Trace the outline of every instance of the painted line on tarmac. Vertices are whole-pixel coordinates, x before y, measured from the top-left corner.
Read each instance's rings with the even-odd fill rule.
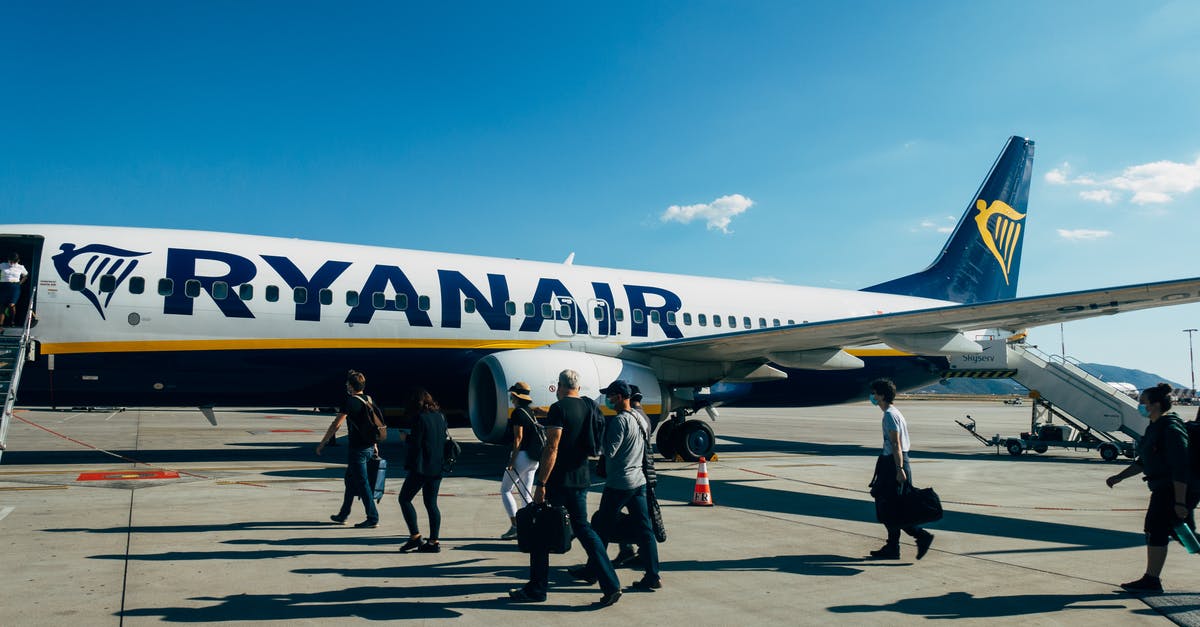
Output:
[[[14,507],[9,506],[9,507],[0,508],[0,520],[2,520],[13,511],[14,511]]]
[[[0,491],[22,491],[45,490],[49,490],[68,489],[68,486],[64,485],[53,485],[49,486],[20,486],[0,487]]]
[[[1144,512],[1146,508],[1075,508],[1032,506],[1000,505],[996,504],[942,500],[941,503],[946,504],[1004,509],[1052,511],[1083,512]],[[735,467],[735,470],[779,480],[831,489],[870,495],[869,491],[860,489],[789,478],[750,469]]]

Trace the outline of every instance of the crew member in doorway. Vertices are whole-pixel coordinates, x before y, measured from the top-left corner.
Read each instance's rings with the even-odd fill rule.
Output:
[[[11,252],[6,262],[0,263],[0,327],[7,326],[18,326],[16,311],[16,305],[21,293],[21,287],[28,277],[28,272],[24,266],[20,264],[20,258],[16,252]]]

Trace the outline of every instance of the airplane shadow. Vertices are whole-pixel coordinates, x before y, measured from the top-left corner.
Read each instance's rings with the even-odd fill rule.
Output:
[[[950,592],[943,595],[903,599],[892,603],[878,605],[860,604],[828,607],[828,611],[839,614],[858,614],[888,612],[933,619],[984,618],[1006,618],[1038,615],[1043,616],[1066,609],[1109,609],[1125,607],[1122,603],[1113,602],[1115,594],[1033,594],[987,597],[978,597],[966,592]],[[1135,613],[1150,615],[1156,613],[1149,609],[1137,609]]]

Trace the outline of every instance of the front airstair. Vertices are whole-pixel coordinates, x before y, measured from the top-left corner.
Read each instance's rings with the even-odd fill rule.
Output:
[[[984,350],[978,354],[960,355],[952,358],[947,377],[986,377],[990,372],[1009,377],[1091,429],[1108,433],[1119,432],[1137,441],[1145,431],[1149,421],[1137,412],[1137,402],[1100,379],[1082,370],[1072,359],[1060,356],[1049,356],[1030,346],[1003,338],[979,340]]]
[[[23,328],[4,328],[0,330],[4,334],[0,336],[0,393],[4,397],[3,413],[0,419],[0,457],[6,448],[7,436],[12,420],[18,386],[30,343],[30,325],[33,315],[27,317]]]

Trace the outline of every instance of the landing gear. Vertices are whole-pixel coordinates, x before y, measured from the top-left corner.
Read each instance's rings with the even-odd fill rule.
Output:
[[[696,461],[701,457],[710,458],[715,446],[715,432],[705,421],[695,419],[686,421],[684,412],[676,412],[672,419],[665,421],[659,426],[656,436],[656,443],[659,454],[668,459],[673,459],[677,454],[686,461]]]

